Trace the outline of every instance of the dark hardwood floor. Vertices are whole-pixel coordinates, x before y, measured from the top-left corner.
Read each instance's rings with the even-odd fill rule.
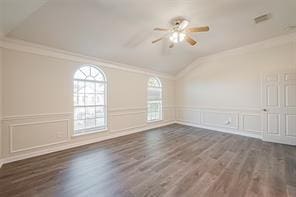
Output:
[[[213,196],[217,197],[226,196],[238,197],[243,196],[271,197],[296,196],[296,147],[264,142],[261,140],[174,124],[172,125],[93,144],[41,156],[4,165],[0,170],[0,197],[19,196],[29,196],[52,197],[56,196],[67,197],[101,196],[106,197],[124,196],[128,197],[149,196],[174,196],[178,197],[189,196]]]

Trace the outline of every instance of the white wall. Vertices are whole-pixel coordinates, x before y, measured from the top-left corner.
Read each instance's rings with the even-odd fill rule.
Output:
[[[98,66],[105,72],[108,82],[108,131],[94,134],[72,137],[73,123],[72,119],[73,113],[73,103],[72,93],[74,72],[85,62],[73,61],[63,58],[55,58],[48,55],[40,55],[7,48],[3,49],[3,72],[6,74],[2,77],[4,81],[3,88],[3,137],[2,142],[3,154],[5,161],[10,161],[30,155],[40,154],[49,150],[57,150],[61,148],[87,143],[153,127],[174,122],[175,117],[174,110],[174,80],[160,76],[163,86],[163,96],[164,116],[164,120],[154,123],[146,123],[146,107],[147,83],[148,79],[152,74],[138,72],[134,72],[129,70],[121,70],[107,66],[103,63]]]
[[[3,88],[0,95],[3,99],[2,141],[2,150],[4,162],[8,162],[32,156],[114,137],[166,124],[172,123],[176,120],[181,123],[228,132],[257,137],[261,137],[262,133],[261,90],[261,78],[263,74],[291,70],[296,70],[296,36],[283,36],[259,43],[210,56],[199,59],[178,75],[177,80],[167,76],[148,73],[142,70],[114,65],[56,50],[23,45],[18,42],[2,42],[2,74]],[[85,63],[97,64],[106,74],[108,81],[108,132],[99,133],[76,137],[72,137],[73,127],[72,78],[75,70]],[[148,124],[146,120],[147,79],[152,75],[160,77],[163,85],[163,91],[164,121]]]
[[[2,89],[2,82],[3,78],[2,69],[2,50],[0,47],[0,160],[2,156],[2,96],[3,98]],[[0,162],[0,167],[1,165],[1,160]]]
[[[255,136],[261,136],[262,127],[261,122],[261,78],[263,74],[276,72],[296,70],[296,65],[295,36],[288,35],[251,45],[207,57],[202,58],[190,65],[188,69],[181,74],[176,82],[177,107],[177,120],[184,123],[202,126],[226,131]]]

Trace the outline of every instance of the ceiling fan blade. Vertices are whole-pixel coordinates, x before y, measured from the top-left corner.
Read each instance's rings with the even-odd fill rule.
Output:
[[[171,43],[169,46],[169,48],[173,48],[174,47],[174,43]]]
[[[190,32],[204,32],[209,31],[209,27],[207,26],[203,26],[205,27],[197,27],[189,28],[185,31]]]
[[[166,37],[170,34],[168,33],[167,33],[161,37],[157,39],[152,41],[152,43],[155,43],[163,39],[168,38]]]
[[[163,39],[165,37],[160,37],[162,38],[159,38],[155,40],[152,41],[152,43],[155,43]]]
[[[169,31],[169,29],[165,28],[154,28],[154,31]]]
[[[179,28],[179,30],[183,30],[188,26],[189,22],[188,20],[184,20],[180,23]]]
[[[190,37],[186,35],[185,38],[185,39],[189,44],[193,46],[193,44],[194,46],[197,42]]]

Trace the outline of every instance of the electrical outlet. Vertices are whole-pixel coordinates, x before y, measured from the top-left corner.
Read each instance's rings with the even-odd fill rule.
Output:
[[[229,125],[231,122],[230,118],[229,120],[225,121],[225,125]]]

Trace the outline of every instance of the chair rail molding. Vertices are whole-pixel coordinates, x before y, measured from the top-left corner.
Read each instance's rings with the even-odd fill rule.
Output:
[[[73,114],[73,112],[60,112],[56,113],[49,113],[33,114],[16,115],[10,116],[4,116],[2,119],[2,121],[6,121],[21,120],[29,119],[44,118],[60,116],[72,116]]]

